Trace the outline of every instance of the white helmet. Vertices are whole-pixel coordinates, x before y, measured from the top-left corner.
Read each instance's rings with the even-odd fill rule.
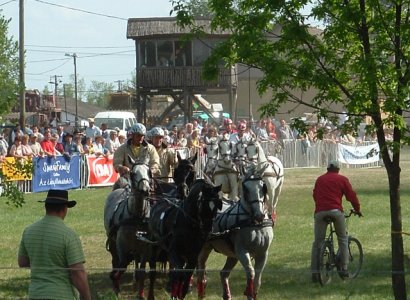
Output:
[[[164,134],[164,130],[162,128],[158,127],[155,127],[151,129],[150,132],[151,137],[158,136],[162,136],[163,138]]]
[[[137,123],[133,125],[132,126],[129,131],[128,133],[131,134],[137,134],[146,135],[146,127],[144,125],[140,123]]]

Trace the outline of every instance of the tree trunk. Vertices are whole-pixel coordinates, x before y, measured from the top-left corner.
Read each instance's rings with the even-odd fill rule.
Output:
[[[405,280],[404,263],[404,254],[402,232],[402,221],[401,212],[400,193],[399,189],[400,185],[400,169],[398,166],[387,170],[389,178],[390,200],[391,224],[391,237],[392,259],[392,283],[395,300],[401,299],[406,300],[407,296]]]

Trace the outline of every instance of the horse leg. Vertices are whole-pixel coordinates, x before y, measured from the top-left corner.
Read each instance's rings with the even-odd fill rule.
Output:
[[[269,252],[267,251],[262,254],[264,255],[260,255],[254,258],[255,263],[254,264],[255,273],[254,284],[254,298],[252,299],[256,299],[256,296],[261,285],[261,281],[262,273],[265,267],[268,257],[267,253]]]
[[[227,175],[227,179],[229,183],[230,188],[229,199],[234,201],[238,201],[239,200],[238,193],[239,192],[238,183],[237,179],[238,179],[237,175],[234,173],[230,173]]]
[[[238,258],[242,265],[246,273],[247,279],[247,284],[244,293],[248,300],[253,300],[255,295],[254,283],[255,275],[255,270],[252,265],[250,253],[245,250],[241,250],[243,251],[237,251]]]
[[[198,257],[197,272],[197,288],[198,298],[202,298],[201,299],[205,297],[206,281],[206,273],[205,275],[206,262],[212,250],[212,247],[210,242],[206,242],[208,243],[205,243],[200,252]]]
[[[108,237],[107,243],[108,249],[111,255],[112,261],[111,259],[112,265],[112,270],[109,275],[113,285],[113,290],[116,295],[120,292],[120,288],[119,279],[120,275],[118,273],[119,263],[119,259],[116,246],[116,236],[111,236],[113,237]]]
[[[182,281],[181,270],[183,267],[183,262],[179,256],[174,253],[170,253],[170,272],[171,294],[171,299],[178,299],[181,293],[182,287]]]
[[[117,234],[116,245],[116,249],[118,257],[118,263],[115,274],[113,276],[115,283],[114,283],[118,288],[118,292],[119,290],[119,283],[122,276],[125,272],[129,263],[133,260],[132,249],[129,249],[128,245],[127,244],[127,236],[125,233],[125,229],[121,226]]]
[[[238,261],[238,259],[234,257],[227,257],[225,264],[223,268],[220,272],[220,278],[223,290],[223,299],[226,300],[231,300],[232,298],[229,285],[229,277],[232,270],[234,268]]]
[[[182,287],[180,291],[180,299],[184,299],[187,294],[192,286],[193,274],[195,268],[197,264],[197,262],[195,258],[193,260],[191,259],[188,261],[185,267],[184,271],[181,271],[182,279]]]
[[[136,263],[138,262],[138,257],[135,257],[135,269],[134,274],[137,290],[137,299],[144,299],[144,292],[145,272],[145,268],[146,262],[140,256],[140,263]]]
[[[150,279],[149,287],[148,300],[153,300],[155,299],[154,295],[154,291],[156,276],[156,271],[157,255],[159,255],[158,249],[155,245],[151,245],[149,256],[150,257],[149,262],[150,271],[149,272],[149,281]]]

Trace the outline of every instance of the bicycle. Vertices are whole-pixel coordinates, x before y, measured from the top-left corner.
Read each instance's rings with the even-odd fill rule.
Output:
[[[336,232],[334,228],[332,217],[326,217],[325,221],[329,224],[330,230],[328,237],[323,241],[319,253],[319,271],[318,275],[319,283],[323,286],[327,284],[331,281],[331,276],[335,268],[337,269],[339,276],[343,279],[351,279],[357,277],[361,269],[363,261],[363,250],[360,241],[356,238],[348,235],[348,255],[349,253],[348,277],[343,273],[339,261],[339,249],[336,254],[334,247],[334,235]],[[357,215],[357,213],[352,209],[348,215],[344,215],[347,220],[352,214]]]

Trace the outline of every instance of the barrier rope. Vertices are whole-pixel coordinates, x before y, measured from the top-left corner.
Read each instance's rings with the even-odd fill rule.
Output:
[[[392,234],[398,234],[410,236],[410,233],[409,232],[397,231],[391,231]]]

